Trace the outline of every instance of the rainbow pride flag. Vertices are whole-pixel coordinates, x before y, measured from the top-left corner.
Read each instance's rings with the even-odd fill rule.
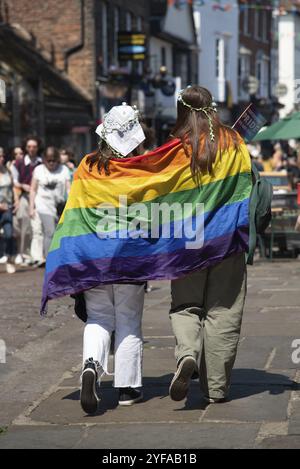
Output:
[[[250,157],[244,142],[240,142],[238,151],[230,148],[217,155],[212,174],[200,175],[199,184],[193,179],[190,168],[190,161],[179,139],[175,139],[146,155],[123,159],[112,159],[110,163],[110,175],[99,174],[96,164],[90,173],[85,156],[76,172],[66,206],[58,225],[47,258],[41,312],[46,312],[47,300],[85,291],[100,284],[129,283],[151,280],[174,279],[191,272],[211,266],[236,253],[248,251],[249,201],[252,186]],[[169,221],[164,217],[169,214]],[[165,211],[162,217],[161,210]]]

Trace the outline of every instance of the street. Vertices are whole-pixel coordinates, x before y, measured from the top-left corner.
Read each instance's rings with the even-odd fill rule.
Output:
[[[43,269],[21,271],[12,276],[0,271],[1,291],[0,339],[6,343],[6,363],[0,363],[0,448],[132,448],[300,448],[300,362],[300,353],[295,353],[295,339],[300,339],[300,299],[299,286],[300,260],[271,261],[259,261],[248,269],[248,292],[242,330],[229,401],[222,404],[207,405],[202,401],[197,381],[193,381],[186,401],[172,402],[168,395],[168,387],[175,369],[174,342],[168,318],[169,300],[169,282],[153,282],[153,289],[146,297],[143,326],[144,332],[144,401],[134,406],[122,408],[117,406],[117,392],[111,387],[111,376],[106,377],[102,385],[100,408],[96,416],[85,416],[79,404],[79,383],[83,324],[73,315],[73,300],[68,298],[50,302],[48,317],[40,320],[39,311]]]

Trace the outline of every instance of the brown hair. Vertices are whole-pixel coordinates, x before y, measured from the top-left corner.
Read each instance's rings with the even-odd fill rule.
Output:
[[[53,158],[55,161],[55,162],[60,163],[60,155],[59,151],[56,147],[52,146],[47,146],[43,153],[43,159],[45,160],[47,159],[47,155],[50,151],[51,154],[52,152]]]
[[[89,171],[91,172],[94,165],[97,164],[97,168],[99,173],[101,173],[103,168],[106,175],[110,175],[109,167],[109,163],[110,159],[114,156],[112,151],[107,144],[103,139],[100,139],[99,143],[98,150],[88,155],[86,162],[89,166]]]
[[[100,174],[103,168],[106,175],[110,175],[109,167],[110,159],[115,157],[114,153],[110,148],[108,144],[101,138],[99,142],[98,150],[92,153],[87,157],[86,162],[89,166],[89,171],[91,172],[94,165],[97,164],[97,169]],[[135,148],[128,156],[137,156],[139,147]]]
[[[232,143],[237,152],[239,141],[239,136],[237,132],[221,122],[216,112],[212,110],[207,111],[212,121],[214,135],[214,139],[212,142],[210,135],[209,119],[204,112],[193,110],[186,106],[179,100],[177,104],[177,120],[171,136],[179,138],[182,142],[186,155],[191,158],[191,169],[195,178],[199,179],[200,173],[213,173],[213,164],[216,159],[217,153],[226,150]],[[185,103],[195,108],[212,107],[212,103],[213,99],[211,93],[207,89],[197,85],[193,85],[182,91],[182,98]]]

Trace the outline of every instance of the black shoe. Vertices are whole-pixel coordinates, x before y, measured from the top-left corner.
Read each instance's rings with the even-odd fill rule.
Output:
[[[195,372],[197,372],[197,364],[195,359],[191,356],[186,356],[179,362],[178,367],[170,386],[169,390],[169,394],[172,400],[176,401],[180,401],[184,399],[188,392],[190,379],[191,379]]]
[[[124,406],[129,406],[141,401],[143,397],[142,391],[140,391],[134,388],[126,387],[128,388],[119,388],[119,405]]]
[[[97,374],[97,363],[91,358],[85,362],[84,369],[82,375],[82,380],[80,398],[81,406],[84,411],[88,414],[95,414],[98,408],[98,404],[100,400],[98,397],[96,390]]]

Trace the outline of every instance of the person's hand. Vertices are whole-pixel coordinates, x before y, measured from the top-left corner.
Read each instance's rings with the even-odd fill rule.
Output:
[[[35,209],[30,208],[29,214],[31,219],[34,219],[35,217],[36,212]]]
[[[30,191],[30,185],[26,184],[22,184],[22,190],[29,193]]]
[[[0,203],[0,211],[3,212],[7,211],[8,209],[8,204],[4,202],[2,203]]]
[[[17,214],[16,213],[18,210],[20,206],[20,201],[18,200],[17,199],[14,203],[13,210],[13,214]]]

